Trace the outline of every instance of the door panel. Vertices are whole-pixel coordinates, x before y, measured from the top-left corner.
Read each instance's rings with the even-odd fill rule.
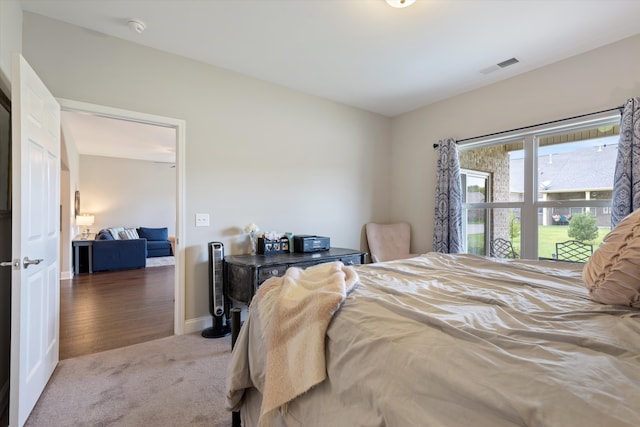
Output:
[[[60,109],[59,105],[22,56],[16,54],[13,65],[12,100],[12,137],[13,163],[12,186],[13,203],[12,246],[13,260],[19,260],[18,265],[12,272],[12,300],[10,406],[10,426],[22,427],[31,412],[58,362],[59,319],[59,243]]]

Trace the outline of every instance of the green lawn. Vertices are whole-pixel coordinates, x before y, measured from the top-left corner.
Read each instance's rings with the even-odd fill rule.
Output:
[[[572,240],[567,234],[569,226],[539,226],[538,231],[539,237],[538,252],[538,256],[542,258],[551,258],[555,251],[555,243],[562,242],[568,240]],[[471,253],[484,254],[484,235],[481,233],[468,236],[468,247],[474,249],[469,251]],[[603,239],[610,230],[608,227],[599,227],[599,237],[592,242],[586,242],[594,244],[594,250],[599,246]],[[520,253],[520,237],[516,237],[512,242],[518,253]]]

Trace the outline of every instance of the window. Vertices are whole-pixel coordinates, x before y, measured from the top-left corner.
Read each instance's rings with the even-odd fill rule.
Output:
[[[484,255],[486,251],[486,239],[489,234],[490,226],[487,213],[484,209],[470,209],[463,211],[463,235],[466,236],[466,248],[467,253],[479,255]],[[491,199],[491,187],[490,174],[482,171],[466,170],[462,169],[461,172],[462,194],[464,203],[483,203]]]
[[[507,134],[501,137],[464,144],[459,146],[463,198],[463,231],[467,253],[489,255],[491,241],[498,238],[510,241],[519,257],[530,259],[557,259],[556,244],[569,240],[579,240],[597,247],[610,228],[610,209],[619,131],[619,115],[610,113],[582,122],[568,121],[551,126],[531,128],[527,133]]]

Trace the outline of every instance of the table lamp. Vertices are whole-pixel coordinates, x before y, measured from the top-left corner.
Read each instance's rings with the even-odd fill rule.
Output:
[[[94,215],[90,214],[83,214],[76,216],[76,225],[80,227],[86,227],[82,231],[82,239],[85,240],[87,239],[90,233],[90,226],[94,224]]]

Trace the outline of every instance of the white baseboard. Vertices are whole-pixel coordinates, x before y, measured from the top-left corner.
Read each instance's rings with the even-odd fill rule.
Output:
[[[73,276],[72,270],[68,270],[66,271],[61,271],[60,278],[60,280],[68,280],[72,279],[74,275]]]
[[[213,320],[211,316],[202,317],[193,319],[186,319],[184,326],[184,333],[187,334],[201,331],[207,328],[212,326]]]
[[[213,320],[212,316],[199,317],[201,318],[189,319],[186,320],[184,326],[184,333],[187,334],[201,331],[213,325]],[[241,310],[241,321],[245,320],[248,313],[248,309],[247,306],[243,305],[239,307]]]

